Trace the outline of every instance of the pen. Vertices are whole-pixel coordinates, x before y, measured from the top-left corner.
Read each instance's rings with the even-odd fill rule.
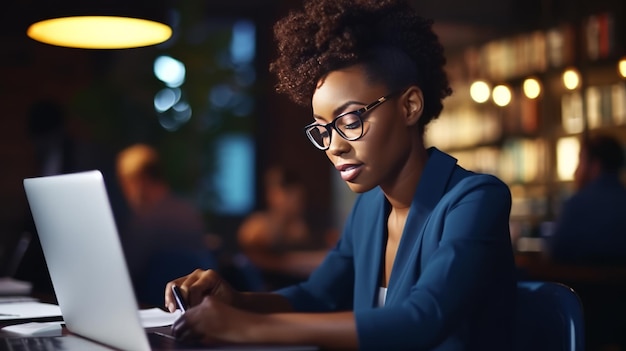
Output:
[[[172,286],[172,291],[178,306],[181,310],[184,313],[186,309],[186,305],[182,296],[182,294],[179,287],[175,285]]]

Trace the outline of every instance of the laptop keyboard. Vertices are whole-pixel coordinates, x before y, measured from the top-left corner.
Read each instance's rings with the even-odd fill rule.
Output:
[[[112,349],[100,344],[88,340],[83,338],[71,335],[65,335],[63,336],[23,337],[4,337],[0,338],[0,351],[70,351],[74,350],[87,351],[99,351],[112,350]]]
[[[61,349],[61,340],[57,337],[26,337],[22,338],[4,338],[0,339],[0,350],[5,351],[40,351],[57,350]]]

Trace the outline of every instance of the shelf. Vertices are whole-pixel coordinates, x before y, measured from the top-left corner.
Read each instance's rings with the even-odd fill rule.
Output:
[[[445,104],[443,115],[428,127],[426,143],[434,145],[456,157],[462,167],[479,172],[494,174],[510,186],[512,197],[511,221],[517,233],[532,234],[542,222],[553,219],[562,202],[574,192],[574,185],[571,179],[578,162],[580,137],[586,132],[609,132],[617,136],[626,144],[626,79],[618,76],[617,61],[626,51],[623,40],[618,40],[617,35],[626,29],[622,23],[614,22],[614,13],[605,12],[586,14],[577,20],[492,41],[479,47],[470,48],[453,62],[465,61],[465,66],[452,71],[464,76],[451,77],[456,93]],[[510,88],[512,95],[511,103],[503,108],[490,101],[482,104],[474,103],[468,93],[471,82],[480,78],[492,85],[503,84]],[[563,70],[570,67],[576,68],[581,74],[581,86],[572,92],[565,88],[562,79]],[[524,79],[532,76],[541,82],[541,95],[535,99],[525,98],[522,87]]]

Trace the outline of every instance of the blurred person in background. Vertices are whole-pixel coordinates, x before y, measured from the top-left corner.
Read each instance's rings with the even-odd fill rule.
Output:
[[[624,149],[617,139],[607,135],[597,134],[583,138],[579,155],[579,163],[574,175],[575,194],[565,201],[558,216],[552,233],[547,238],[547,251],[549,259],[561,263],[609,265],[614,264],[626,264],[626,189],[620,178],[624,163]]]
[[[594,266],[599,269],[607,268],[612,270],[621,267],[626,270],[626,189],[620,177],[625,158],[623,147],[615,137],[604,134],[583,135],[579,157],[579,164],[574,174],[575,194],[565,201],[555,223],[554,230],[546,239],[548,259],[555,263],[583,266]],[[579,295],[585,308],[586,343],[587,350],[596,351],[626,350],[626,284],[605,282],[600,277],[596,282],[587,280],[567,282]]]
[[[327,253],[327,248],[323,247],[326,237],[333,235],[334,230],[322,223],[326,222],[318,217],[313,219],[307,210],[306,189],[298,174],[294,171],[283,167],[275,166],[267,169],[264,174],[264,184],[265,208],[249,215],[241,224],[238,231],[238,242],[241,250],[246,256],[261,272],[266,285],[266,289],[272,290],[302,281],[316,268]]]
[[[161,162],[156,150],[151,146],[144,144],[135,144],[120,151],[117,158],[117,176],[132,213],[127,223],[122,224],[120,234],[132,280],[139,300],[148,304],[160,304],[164,285],[173,276],[190,273],[198,264],[216,266],[215,260],[204,241],[205,223],[201,213],[195,205],[174,193],[164,176]],[[199,261],[194,264],[193,257],[198,257]]]

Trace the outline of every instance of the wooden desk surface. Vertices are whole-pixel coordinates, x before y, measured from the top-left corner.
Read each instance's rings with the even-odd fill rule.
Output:
[[[567,282],[573,283],[590,284],[626,285],[626,266],[591,266],[564,264],[552,262],[543,257],[542,253],[535,252],[531,253],[519,253],[515,255],[515,262],[520,274],[522,278],[529,280],[537,280]]]

